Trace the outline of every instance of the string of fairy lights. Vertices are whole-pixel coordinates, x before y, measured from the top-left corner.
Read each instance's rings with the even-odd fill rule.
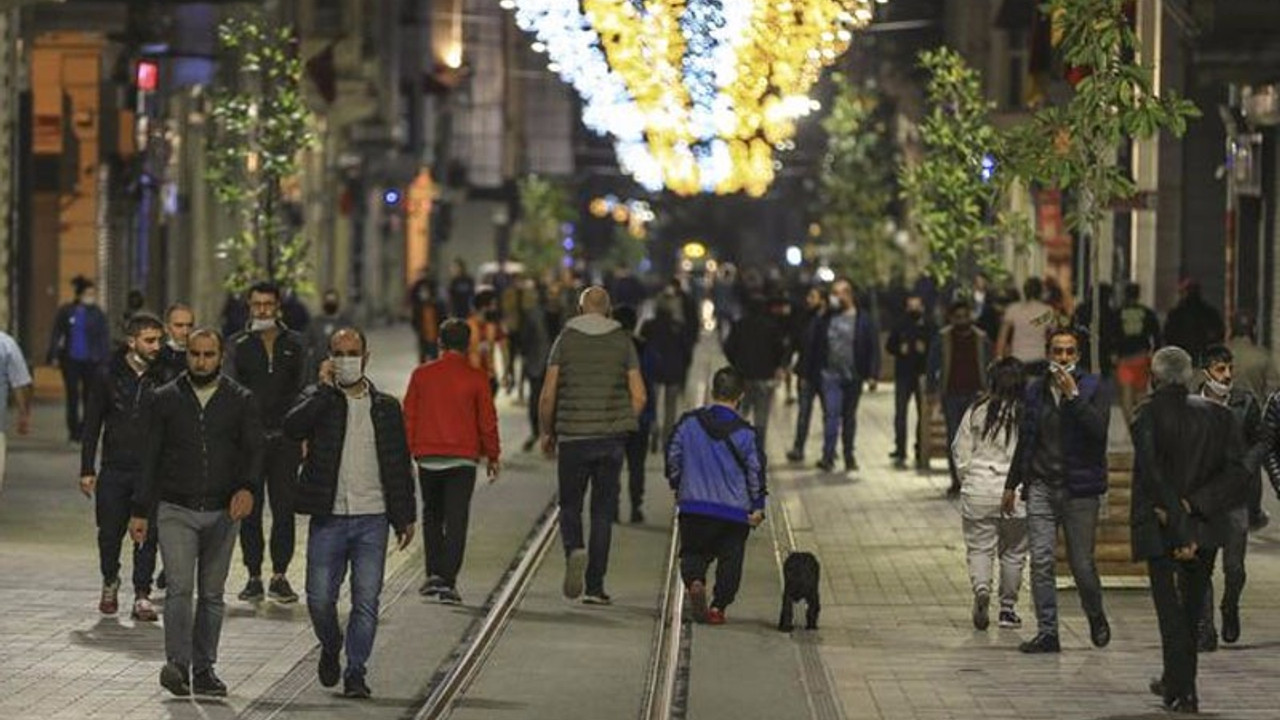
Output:
[[[503,6],[513,9],[518,27],[534,36],[533,48],[548,55],[548,65],[583,98],[583,122],[591,131],[612,136],[621,168],[649,191],[667,189],[682,195],[702,193],[764,195],[781,165],[774,152],[792,147],[797,120],[820,108],[807,94],[825,69],[849,47],[854,32],[872,22],[874,0],[504,0]]]

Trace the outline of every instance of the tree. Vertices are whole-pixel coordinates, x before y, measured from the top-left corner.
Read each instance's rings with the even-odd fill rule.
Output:
[[[518,180],[519,218],[514,232],[512,252],[513,258],[523,263],[531,275],[540,276],[547,270],[554,270],[559,266],[564,253],[562,243],[565,236],[563,225],[576,220],[576,215],[568,193],[562,185],[533,174]]]
[[[824,235],[832,240],[835,252],[832,263],[836,270],[861,286],[886,280],[894,266],[901,264],[900,250],[892,243],[888,223],[894,188],[893,166],[894,151],[876,92],[860,85],[841,72],[832,75],[835,93],[829,114],[821,123],[828,139],[820,177],[818,212]]]
[[[264,276],[287,290],[310,292],[310,248],[301,230],[286,216],[282,185],[295,178],[300,169],[300,154],[313,143],[312,116],[304,102],[301,84],[301,63],[292,31],[271,21],[259,10],[223,21],[218,30],[220,57],[219,82],[212,94],[209,114],[210,132],[206,148],[208,163],[207,177],[218,201],[228,210],[238,227],[219,244],[219,255],[230,260],[232,267],[223,284],[229,292],[239,293]]]
[[[1031,234],[1027,219],[1001,210],[1012,175],[1004,168],[1005,140],[988,119],[992,106],[984,97],[979,76],[954,50],[943,48],[920,53],[920,64],[930,75],[926,90],[929,109],[919,128],[924,152],[918,163],[900,165],[899,175],[904,197],[910,204],[916,229],[925,241],[929,254],[928,272],[941,284],[954,280],[966,291],[980,271],[994,278],[1007,274],[998,251],[1002,238],[1021,244]]]
[[[1092,282],[1090,330],[1092,368],[1100,367],[1098,334],[1101,314],[1098,244],[1112,201],[1132,197],[1137,189],[1126,169],[1115,165],[1115,151],[1125,140],[1147,138],[1163,129],[1179,136],[1185,132],[1187,120],[1200,115],[1195,105],[1172,92],[1156,95],[1149,69],[1136,62],[1140,42],[1124,10],[1125,0],[1050,0],[1041,8],[1053,20],[1055,33],[1059,33],[1062,58],[1077,80],[1071,99],[1064,105],[1045,107],[1037,111],[1030,122],[1011,130],[1009,147],[1018,173],[1033,182],[1070,192],[1071,203],[1066,218],[1068,227],[1095,241],[1089,244]]]

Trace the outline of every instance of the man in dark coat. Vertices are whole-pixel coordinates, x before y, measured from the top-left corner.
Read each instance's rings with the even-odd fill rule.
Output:
[[[1198,362],[1207,348],[1211,345],[1224,341],[1225,327],[1221,313],[1202,298],[1200,285],[1196,281],[1186,280],[1181,287],[1181,298],[1178,304],[1169,312],[1164,329],[1164,342],[1182,348],[1191,356],[1194,362]]]
[[[917,421],[922,417],[922,401],[920,383],[926,369],[930,346],[935,330],[929,319],[925,316],[923,302],[919,295],[908,295],[905,304],[905,314],[891,332],[886,343],[886,351],[895,359],[894,450],[890,456],[897,468],[905,467],[908,408],[914,398]],[[916,455],[919,460],[919,448],[917,444]]]
[[[61,369],[65,389],[66,419],[70,442],[80,443],[83,422],[81,412],[82,401],[87,401],[89,387],[97,366],[107,358],[110,351],[110,328],[106,316],[97,304],[97,294],[94,282],[82,276],[76,276],[72,281],[75,299],[59,308],[55,317],[46,362]]]
[[[821,388],[821,383],[816,362],[812,362],[813,334],[820,321],[828,303],[828,297],[823,288],[815,286],[810,288],[805,297],[805,308],[796,315],[798,319],[793,324],[793,346],[796,350],[796,359],[792,369],[797,379],[799,397],[795,437],[792,448],[785,457],[792,462],[802,462],[810,426],[813,407]]]
[[[1160,630],[1163,654],[1163,675],[1149,686],[1171,712],[1198,713],[1196,627],[1203,605],[1213,555],[1229,509],[1247,501],[1248,485],[1243,438],[1229,408],[1188,394],[1193,375],[1191,356],[1178,347],[1165,347],[1154,355],[1152,365],[1154,393],[1149,401],[1137,410],[1131,430],[1135,449],[1131,509],[1131,535],[1134,561],[1146,561]]]
[[[864,384],[873,392],[878,381],[880,359],[879,332],[867,309],[858,307],[852,283],[846,279],[837,279],[831,291],[839,306],[823,316],[816,327],[811,340],[812,362],[816,364],[822,385],[821,395],[824,415],[823,455],[817,466],[828,473],[833,469],[837,439],[842,439],[845,471],[854,471],[858,469],[855,453],[858,408]]]

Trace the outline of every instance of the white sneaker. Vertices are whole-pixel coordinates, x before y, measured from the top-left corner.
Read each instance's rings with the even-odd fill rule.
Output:
[[[563,594],[567,599],[575,600],[583,595],[585,582],[584,576],[588,557],[585,549],[579,548],[570,551],[566,561],[566,569],[563,584]]]
[[[158,620],[158,613],[154,605],[147,596],[139,596],[135,599],[131,613],[131,618],[136,621],[143,622],[154,622]]]

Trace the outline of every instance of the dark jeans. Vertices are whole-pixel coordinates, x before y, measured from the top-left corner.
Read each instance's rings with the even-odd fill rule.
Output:
[[[536,438],[540,437],[539,410],[539,399],[543,388],[545,376],[539,376],[527,375],[530,387],[529,401],[527,407],[528,415],[531,431],[531,437]]]
[[[389,534],[387,518],[384,514],[368,515],[315,517],[310,520],[307,553],[306,597],[308,609],[317,638],[324,649],[336,652],[342,644],[343,635],[340,629],[337,605],[340,589],[349,566],[351,574],[351,606],[346,631],[347,678],[363,678],[375,640]]]
[[[212,668],[215,663],[225,609],[224,592],[239,523],[232,521],[227,510],[200,512],[161,501],[157,511],[160,544],[167,577],[164,617],[165,647],[168,661],[184,668],[191,666],[197,671]],[[193,613],[192,605],[193,592],[199,592]]]
[[[477,469],[474,465],[440,470],[419,469],[419,478],[423,501],[423,541],[427,575],[441,578],[450,587],[454,587],[464,557],[469,520],[470,504],[476,481]]]
[[[735,599],[740,586],[746,543],[750,530],[749,525],[701,515],[681,514],[679,518],[681,571],[682,580],[686,586],[696,580],[705,583],[707,570],[712,561],[716,561],[716,578],[711,605],[722,610],[728,607]]]
[[[1197,653],[1196,628],[1202,610],[1212,550],[1200,550],[1195,560],[1183,563],[1166,556],[1148,559],[1150,586],[1159,624],[1163,655],[1163,679],[1166,700],[1196,696]]]
[[[83,428],[83,418],[81,412],[82,400],[87,403],[90,385],[96,366],[94,362],[73,360],[63,357],[59,362],[65,390],[66,422],[70,439],[76,442],[80,441]]]
[[[641,422],[638,430],[627,435],[625,453],[628,472],[630,505],[633,510],[638,510],[642,507],[645,491],[645,467],[649,441],[652,431],[652,422]]]
[[[823,450],[822,460],[829,462],[834,461],[837,437],[842,438],[844,459],[847,461],[854,458],[857,426],[857,412],[862,392],[862,383],[860,379],[844,379],[833,373],[823,371],[822,380],[822,402],[824,417]]]
[[[947,446],[946,450],[952,490],[958,489],[960,485],[959,478],[951,451],[951,447],[965,413],[976,397],[976,394],[943,394],[942,399],[942,406],[946,428]]]
[[[1240,598],[1246,582],[1245,560],[1248,542],[1248,508],[1242,507],[1231,511],[1231,531],[1224,539],[1222,550],[1222,562],[1225,588],[1220,608],[1238,611]],[[1203,610],[1201,621],[1206,630],[1212,633],[1216,633],[1213,605],[1213,570],[1216,563],[1217,550],[1211,550],[1207,555],[1207,562],[1205,583],[1206,587]]]
[[[607,570],[614,513],[617,509],[621,469],[625,451],[625,437],[561,441],[558,450],[558,476],[561,538],[566,553],[584,547],[582,512],[588,486],[590,490],[590,534],[586,575],[586,590],[588,594],[597,594],[604,591],[604,578]]]
[[[104,467],[98,477],[95,492],[95,515],[98,532],[97,536],[101,573],[105,583],[118,579],[121,567],[120,555],[131,516],[132,499],[135,486],[141,479],[141,473],[124,472]],[[133,545],[133,586],[136,593],[148,594],[151,590],[157,556],[157,526],[151,521],[145,543]]]
[[[819,383],[799,378],[797,419],[795,439],[793,445],[793,449],[796,454],[803,455],[809,432],[813,407],[821,388]]]
[[[894,424],[895,454],[901,457],[906,458],[907,438],[907,427],[908,407],[913,399],[916,412],[917,423],[921,422],[922,414],[922,396],[920,390],[920,375],[915,375],[895,376],[895,399]],[[919,448],[917,443],[915,455],[919,456]]]
[[[272,519],[270,546],[273,574],[286,574],[295,551],[295,509],[301,448],[299,443],[271,433],[266,437],[264,452],[264,468],[266,476],[262,485],[271,507]],[[240,539],[244,563],[251,577],[260,577],[264,558],[263,499],[261,492],[256,495],[252,512],[240,526]]]
[[[1051,487],[1043,481],[1033,480],[1028,488],[1027,507],[1032,591],[1040,634],[1058,635],[1058,610],[1055,579],[1055,550],[1058,526],[1063,528],[1068,560],[1085,615],[1091,618],[1104,615],[1100,581],[1095,562],[1095,535],[1100,501],[1098,497],[1071,497],[1065,489]]]

